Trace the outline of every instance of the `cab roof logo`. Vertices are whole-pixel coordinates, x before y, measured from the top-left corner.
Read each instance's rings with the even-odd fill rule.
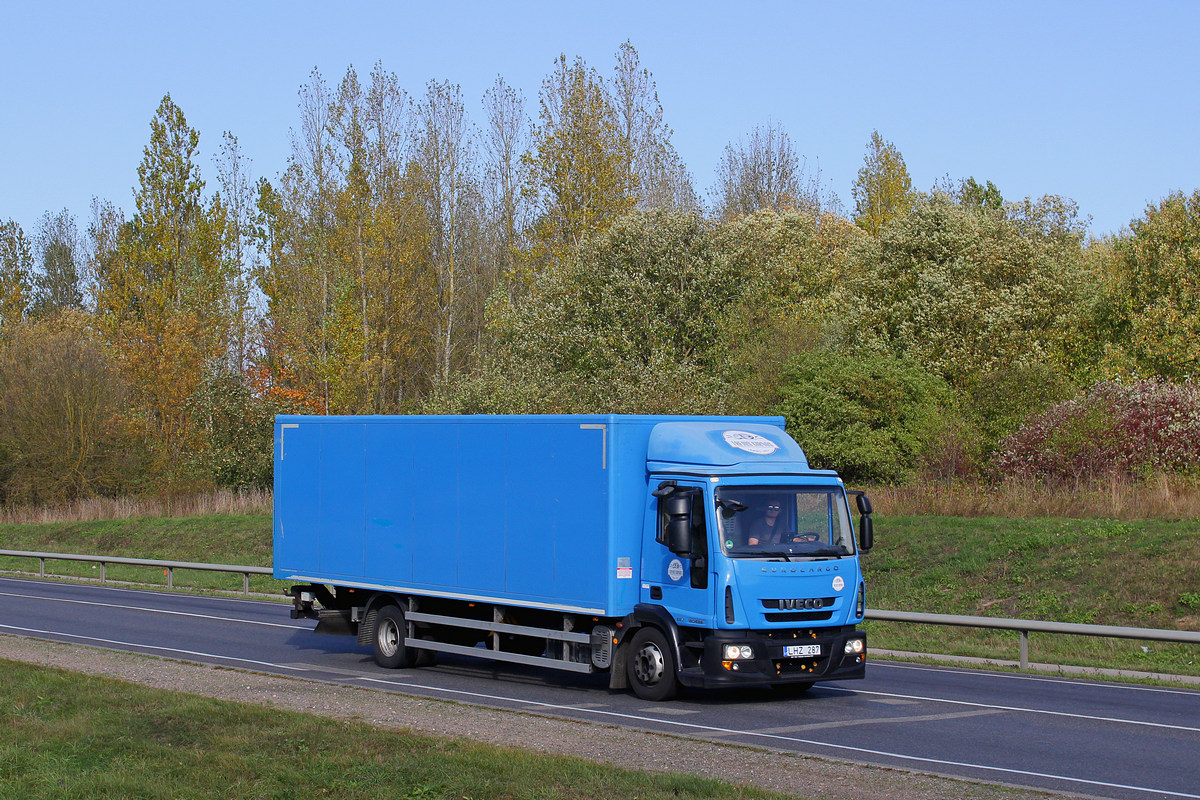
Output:
[[[757,455],[770,455],[776,452],[779,448],[774,442],[760,435],[744,431],[730,430],[722,434],[725,442],[730,446]]]

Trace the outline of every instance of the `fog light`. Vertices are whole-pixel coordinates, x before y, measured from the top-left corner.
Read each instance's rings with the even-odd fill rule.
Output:
[[[846,641],[844,649],[844,653],[847,655],[862,654],[866,648],[863,640],[859,638],[853,638]]]

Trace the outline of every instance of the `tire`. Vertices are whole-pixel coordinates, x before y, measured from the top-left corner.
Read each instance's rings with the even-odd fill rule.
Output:
[[[403,644],[408,629],[402,609],[395,605],[387,605],[378,609],[374,639],[374,659],[379,666],[390,669],[409,667],[411,660],[411,650]]]
[[[412,666],[420,668],[431,666],[435,663],[437,651],[431,649],[409,648],[412,655]],[[431,636],[424,636],[420,638],[433,640]]]
[[[655,702],[671,699],[676,695],[678,687],[674,654],[666,638],[658,628],[646,626],[640,629],[633,636],[627,661],[627,676],[635,694],[641,699]]]

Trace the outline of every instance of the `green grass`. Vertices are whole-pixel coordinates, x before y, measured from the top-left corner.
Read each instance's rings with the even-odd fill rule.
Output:
[[[591,798],[763,798],[783,796],[693,776],[642,773],[572,758],[398,731],[154,689],[112,680],[0,660],[4,677],[0,690],[0,799],[157,798],[172,800],[195,798],[331,798],[464,799],[514,798],[587,800]]]
[[[1138,627],[1200,630],[1200,522],[1193,520],[1145,520],[1141,521],[930,517],[880,517],[876,524],[876,548],[863,559],[870,606],[895,610],[1032,619]],[[1042,634],[1030,634],[1031,661],[1200,675],[1200,646]],[[1018,633],[870,622],[867,629],[873,647],[1014,660],[1018,653]]]
[[[863,559],[871,608],[1200,631],[1200,522],[1193,520],[1153,520],[1133,521],[876,515],[877,546]],[[0,525],[0,548],[112,555],[174,560],[269,566],[271,562],[271,520],[269,515],[139,519],[95,522]],[[1200,646],[1031,634],[1030,659],[1039,662],[1200,675]],[[872,647],[1015,660],[1018,654],[1017,633],[871,621],[867,625]],[[242,576],[176,571],[176,586],[205,586],[241,591]],[[165,583],[161,570],[108,566],[108,579]],[[47,566],[56,573],[98,577],[97,566],[58,561]],[[281,595],[287,584],[252,576],[252,591]],[[0,558],[0,569],[37,571],[37,561]]]
[[[189,518],[151,518],[123,520],[0,525],[0,549],[117,556],[173,561],[182,561],[270,567],[272,559],[272,531],[270,515],[215,515]],[[180,570],[174,570],[173,582],[176,588],[208,588],[232,591],[242,591],[242,575]],[[104,571],[106,580],[167,585],[167,578],[160,569],[109,564]],[[101,570],[98,564],[52,560],[47,562],[47,573],[99,580]],[[288,585],[265,576],[250,576],[250,590],[257,593],[282,594]],[[37,572],[40,567],[36,559],[0,558],[0,570]]]

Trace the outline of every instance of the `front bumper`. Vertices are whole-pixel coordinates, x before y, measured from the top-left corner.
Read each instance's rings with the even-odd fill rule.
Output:
[[[852,626],[839,627],[756,631],[713,631],[699,643],[687,643],[687,647],[699,657],[679,671],[679,681],[684,686],[704,688],[800,684],[823,680],[861,679],[865,677],[866,649],[866,634]],[[722,652],[726,644],[749,645],[755,654],[755,658],[724,661]],[[820,655],[796,658],[785,655],[785,646],[797,644],[820,644]],[[861,653],[844,654],[846,640],[858,637],[865,644]]]

